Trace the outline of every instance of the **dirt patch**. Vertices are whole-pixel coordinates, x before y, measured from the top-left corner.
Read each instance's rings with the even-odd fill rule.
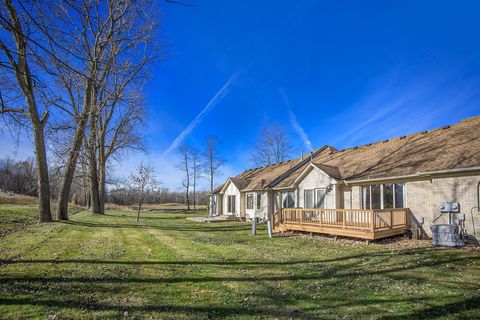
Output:
[[[0,239],[1,239],[9,235],[10,234],[23,230],[31,226],[33,224],[18,224],[11,227],[0,231]]]
[[[279,235],[282,236],[286,236],[303,238],[310,239],[314,241],[321,241],[334,243],[338,245],[356,246],[363,245],[367,243],[371,245],[375,245],[380,246],[384,248],[394,249],[417,248],[432,247],[431,240],[416,240],[406,239],[403,237],[394,237],[388,238],[372,241],[367,242],[366,240],[351,238],[343,237],[338,237],[327,235],[311,234],[287,232]]]

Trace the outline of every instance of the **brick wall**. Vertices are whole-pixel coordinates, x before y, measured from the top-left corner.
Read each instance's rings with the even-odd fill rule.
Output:
[[[432,224],[448,223],[448,214],[440,214],[439,207],[439,203],[446,201],[460,203],[460,212],[465,214],[466,219],[465,224],[467,232],[473,234],[474,232],[474,226],[478,237],[480,237],[480,213],[477,207],[478,205],[478,184],[480,181],[480,175],[475,176],[461,177],[435,178],[427,181],[406,182],[406,206],[412,211],[414,218],[419,222],[424,221],[423,229],[429,236],[431,235],[430,228]],[[411,224],[416,225],[415,219]]]

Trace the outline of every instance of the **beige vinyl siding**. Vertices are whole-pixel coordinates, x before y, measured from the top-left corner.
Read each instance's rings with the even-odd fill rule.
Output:
[[[325,207],[328,208],[333,209],[337,208],[337,201],[335,197],[336,191],[335,180],[330,177],[322,171],[316,168],[312,168],[310,172],[298,183],[297,192],[297,200],[296,207],[305,207],[305,190],[316,189],[324,188],[326,190],[325,203]]]
[[[228,181],[228,185],[223,195],[223,214],[232,214],[232,213],[228,211],[228,196],[233,195],[235,195],[235,215],[240,217],[241,215],[241,208],[242,210],[241,201],[241,195],[240,191],[236,188],[234,184]]]
[[[259,218],[261,220],[266,220],[268,217],[268,205],[267,192],[261,191],[254,191],[250,192],[245,192],[244,195],[245,202],[245,206],[246,208],[247,195],[249,194],[253,194],[254,198],[253,199],[253,209],[247,209],[245,210],[247,219],[252,219],[255,217]],[[257,194],[261,194],[260,208],[257,208]]]

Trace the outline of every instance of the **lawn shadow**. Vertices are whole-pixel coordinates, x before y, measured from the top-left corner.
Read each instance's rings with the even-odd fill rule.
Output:
[[[157,226],[137,224],[128,224],[118,223],[114,224],[110,223],[97,223],[77,221],[61,221],[60,223],[64,224],[95,228],[122,228],[145,229],[151,229],[167,231],[185,231],[208,232],[242,231],[251,230],[250,225],[243,224],[236,222],[226,222],[223,224],[231,224],[229,225],[220,225],[220,222],[214,225],[209,223],[208,227],[204,225],[199,225],[198,227],[190,226]]]
[[[320,307],[331,315],[356,307],[364,308],[363,314],[385,320],[402,319],[434,318],[478,309],[480,301],[478,296],[462,298],[452,295],[442,297],[457,301],[434,306],[430,303],[437,300],[436,296],[407,295],[402,297],[372,295],[367,297],[361,296],[354,296],[348,299],[340,295],[321,295],[322,290],[318,290],[319,298],[315,297],[305,286],[320,282],[333,288],[345,290],[350,284],[381,275],[387,276],[392,280],[400,280],[404,282],[420,282],[457,288],[461,284],[457,282],[445,284],[442,279],[413,277],[404,271],[415,271],[427,267],[435,269],[439,266],[450,264],[464,264],[467,260],[480,258],[469,256],[444,256],[434,259],[421,259],[417,262],[406,265],[391,259],[391,251],[380,251],[327,259],[284,261],[133,261],[75,259],[23,260],[0,260],[1,264],[79,264],[159,266],[221,266],[232,269],[237,274],[232,276],[217,275],[212,269],[186,269],[174,276],[163,277],[129,276],[124,277],[99,275],[62,277],[38,276],[0,277],[0,283],[3,287],[10,286],[22,288],[35,287],[49,288],[55,286],[57,295],[68,297],[69,291],[73,289],[86,291],[92,294],[97,294],[103,290],[113,292],[117,288],[126,292],[133,287],[141,288],[162,285],[213,283],[221,284],[230,283],[246,283],[250,290],[240,292],[236,300],[226,304],[196,305],[186,301],[173,303],[167,298],[156,303],[143,303],[139,305],[127,305],[114,302],[97,301],[86,298],[74,300],[66,298],[56,299],[47,294],[43,297],[29,298],[3,296],[0,300],[1,305],[19,305],[46,306],[50,308],[69,308],[84,309],[92,311],[144,312],[175,313],[193,316],[201,315],[218,318],[231,317],[236,315],[286,318],[310,319],[317,318]],[[421,299],[430,302],[405,314],[389,314],[385,312],[392,303],[407,303],[413,305]],[[397,254],[408,256],[416,253],[426,258],[436,249],[429,248],[417,248],[400,250]],[[253,267],[270,267],[275,274],[256,274]],[[375,269],[379,257],[396,262],[392,264],[383,263],[384,269]],[[464,289],[464,293],[475,294],[479,288],[475,285]],[[287,283],[289,290],[278,286],[283,283]],[[244,304],[249,298],[254,300],[248,305]],[[358,267],[366,260],[367,266]],[[190,272],[194,272],[199,276],[192,276]],[[305,290],[298,290],[297,286],[303,287]]]

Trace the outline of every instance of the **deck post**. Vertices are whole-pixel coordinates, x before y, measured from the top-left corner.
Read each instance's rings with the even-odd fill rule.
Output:
[[[392,229],[393,227],[393,210],[390,210],[390,224],[389,228]]]
[[[375,213],[373,209],[371,209],[370,213],[371,217],[370,219],[371,227],[371,231],[374,232],[375,230]]]
[[[342,210],[342,215],[343,225],[343,229],[347,228],[346,227],[346,214],[345,210]]]

